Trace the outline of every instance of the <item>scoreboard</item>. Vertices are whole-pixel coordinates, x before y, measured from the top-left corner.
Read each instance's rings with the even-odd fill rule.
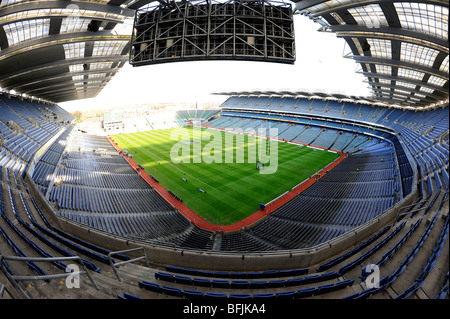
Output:
[[[276,62],[293,64],[295,60],[295,51],[293,17],[291,5],[283,2],[238,0],[220,2],[208,0],[184,1],[160,2],[155,5],[136,10],[132,40],[132,49],[130,53],[130,63],[134,66],[168,62],[202,60],[239,60]]]

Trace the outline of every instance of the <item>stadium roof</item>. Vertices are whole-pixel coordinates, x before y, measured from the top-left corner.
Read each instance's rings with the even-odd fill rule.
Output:
[[[51,0],[40,1],[30,0],[0,0],[0,88],[58,103],[66,101],[95,97],[128,60],[130,47],[132,18],[136,9],[155,1],[151,0],[87,0],[73,1]],[[425,108],[448,104],[449,90],[448,0],[373,1],[369,0],[293,0],[297,12],[308,17],[321,25],[320,31],[333,32],[340,38],[345,39],[350,51],[346,56],[357,62],[373,92],[373,96],[365,99],[382,102],[391,105]],[[125,25],[130,28],[120,28]]]
[[[65,101],[95,97],[127,61],[132,29],[130,24],[128,29],[120,27],[129,24],[135,11],[127,8],[127,0],[69,1],[50,0],[42,1],[20,0],[1,0],[0,8],[0,88],[57,103]]]
[[[289,97],[313,99],[345,101],[353,103],[376,105],[392,108],[410,109],[414,109],[423,110],[430,108],[436,108],[441,105],[430,106],[424,107],[417,107],[403,106],[398,104],[390,103],[385,102],[373,97],[348,95],[337,93],[314,92],[308,91],[231,91],[229,92],[218,92],[212,93],[218,95],[241,96],[274,97]]]
[[[373,1],[369,0],[294,0],[297,9],[300,14],[307,16],[321,25],[320,31],[327,31],[336,33],[337,37],[345,39],[351,51],[347,56],[360,64],[359,72],[363,73],[372,90],[374,99],[391,104],[416,107],[424,107],[444,104],[448,105],[449,89],[449,61],[448,18],[449,4],[448,0]]]

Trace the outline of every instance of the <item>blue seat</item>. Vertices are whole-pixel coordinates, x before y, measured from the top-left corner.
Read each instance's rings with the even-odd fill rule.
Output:
[[[211,280],[211,287],[218,288],[230,288],[230,284],[228,280],[224,280],[215,279]]]
[[[267,288],[268,286],[268,281],[263,280],[260,280],[256,281],[251,281],[249,285],[249,288],[258,289],[263,288]]]
[[[212,292],[208,292],[204,295],[205,299],[226,299],[228,298],[227,294],[223,293],[216,293]]]
[[[408,265],[404,265],[400,267],[396,274],[398,276],[404,272],[406,270],[407,266]]]
[[[293,276],[306,275],[308,272],[309,271],[308,268],[297,268],[292,270],[292,274]]]
[[[174,276],[171,274],[163,272],[158,272],[154,274],[156,279],[165,281],[174,282]]]
[[[196,286],[209,287],[211,286],[211,283],[209,279],[203,278],[193,278],[192,280],[192,284]]]
[[[350,295],[349,295],[342,298],[343,299],[357,299],[359,297],[360,293],[355,293]]]
[[[343,289],[352,286],[355,280],[353,279],[348,279],[341,281],[335,284],[336,291],[338,289]]]
[[[229,299],[250,299],[253,297],[249,294],[233,294],[233,293],[229,295]]]
[[[177,297],[183,297],[183,294],[181,289],[175,287],[165,286],[161,286],[161,290],[164,294]]]
[[[311,275],[306,277],[305,276],[303,283],[304,284],[316,283],[319,279],[321,275]]]
[[[313,296],[317,289],[313,287],[309,288],[299,289],[297,292],[296,298],[304,298]]]
[[[379,288],[371,288],[364,291],[358,294],[360,295],[355,298],[357,299],[364,299],[369,297],[375,293],[378,292]]]
[[[231,272],[230,277],[233,278],[246,278],[247,276],[248,275],[244,272]]]
[[[380,279],[379,283],[380,287],[384,286],[388,281],[389,279],[389,275],[388,275],[384,276],[384,277]],[[352,283],[353,285],[353,282]]]
[[[328,262],[323,264],[319,267],[317,271],[320,272],[324,271],[339,263],[346,258],[344,257],[346,256],[340,256]]]
[[[175,266],[169,265],[170,266],[166,266],[166,271],[178,273],[184,273],[184,272],[183,268]]]
[[[244,289],[249,287],[249,281],[247,280],[232,280],[230,284],[230,287],[233,288],[237,288]]]
[[[276,293],[276,298],[279,299],[292,299],[296,297],[297,295],[297,291],[282,291],[284,292],[280,292]]]
[[[123,296],[126,299],[143,299],[142,297],[136,296],[128,293],[124,293]]]
[[[138,283],[138,285],[139,287],[144,289],[158,293],[160,293],[161,292],[160,285],[159,285],[155,283],[144,281],[142,281]]]
[[[338,277],[338,274],[335,272],[326,272],[328,273],[324,273],[321,275],[319,280],[322,281],[324,281],[336,278]]]
[[[214,276],[218,278],[228,278],[230,277],[230,273],[226,271],[216,271],[215,273],[214,271]]]
[[[175,275],[174,278],[175,282],[183,284],[191,285],[192,283],[192,279],[190,277],[179,275]]]
[[[294,278],[288,279],[285,285],[287,287],[293,286],[302,285],[304,281],[304,278],[300,277],[296,277],[298,278]]]
[[[263,271],[263,277],[266,278],[270,278],[277,277],[279,273],[279,271],[275,270],[265,270],[267,271]]]
[[[197,275],[198,271],[196,269],[188,268],[183,268],[183,273],[186,274],[194,276]]]
[[[289,269],[291,270],[280,270],[278,275],[280,276],[278,277],[290,277],[295,275],[293,269]]]
[[[275,298],[276,295],[273,293],[255,293],[257,294],[253,294],[253,299],[271,299]]]
[[[198,291],[186,289],[184,290],[183,291],[183,295],[185,298],[194,299],[203,299],[204,297],[204,293],[202,291]]]
[[[261,272],[248,272],[247,274],[247,278],[261,278],[263,277],[263,273]]]
[[[354,266],[354,263],[352,262],[349,263],[341,267],[338,272],[340,276],[344,275],[346,272]]]
[[[315,291],[315,295],[318,295],[328,293],[334,291],[335,285],[333,284],[325,284],[327,285],[322,285],[318,287],[316,293]]]
[[[213,277],[214,273],[211,271],[197,270],[197,275],[200,276],[209,277]]]
[[[269,281],[269,285],[268,286],[269,288],[273,288],[284,287],[286,282],[287,282],[287,280],[281,279],[275,279],[277,280],[273,280]]]

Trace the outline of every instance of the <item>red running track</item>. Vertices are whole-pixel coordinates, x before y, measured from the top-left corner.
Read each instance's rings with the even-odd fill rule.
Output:
[[[295,187],[289,192],[266,205],[265,210],[259,210],[247,217],[233,224],[227,225],[218,225],[211,223],[204,219],[193,211],[183,203],[177,200],[169,194],[169,192],[157,182],[152,179],[147,172],[139,168],[139,165],[127,156],[122,156],[138,174],[162,197],[173,207],[177,209],[180,212],[195,225],[203,229],[211,231],[233,232],[241,230],[245,227],[248,227],[263,218],[270,215],[274,211],[308,188],[329,171],[339,164],[347,156],[345,153],[335,150],[331,150],[341,154],[341,156],[308,179],[304,181]],[[113,146],[119,153],[122,151],[114,141],[109,136],[107,138]],[[295,144],[306,145],[306,144],[295,142],[289,142]],[[318,146],[313,146],[316,148],[325,149],[325,148]]]

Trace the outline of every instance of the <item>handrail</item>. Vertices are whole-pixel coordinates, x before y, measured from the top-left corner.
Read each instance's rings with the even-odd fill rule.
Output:
[[[31,299],[20,286],[17,281],[32,280],[32,281],[43,280],[47,280],[67,277],[77,275],[86,274],[95,288],[99,290],[97,285],[84,263],[82,259],[78,256],[60,257],[28,257],[10,256],[0,255],[0,268],[8,279],[22,296],[27,299]],[[82,271],[73,271],[62,274],[45,275],[33,276],[25,276],[13,275],[8,272],[3,263],[6,260],[16,261],[33,262],[49,262],[60,261],[75,260],[80,263],[84,270]]]
[[[3,284],[0,287],[0,299],[3,299],[4,292],[7,292],[12,299],[16,299],[15,298],[14,296],[6,286],[7,285]]]
[[[118,281],[122,282],[122,280],[120,277],[116,268],[118,268],[122,265],[129,263],[130,263],[144,259],[146,263],[147,267],[149,267],[149,265],[146,253],[144,247],[139,247],[135,248],[125,250],[117,251],[116,251],[108,253],[108,256],[110,264],[118,280]],[[128,260],[116,263],[113,261],[112,256],[128,252],[136,251],[138,250],[142,250],[143,252],[143,256]]]

